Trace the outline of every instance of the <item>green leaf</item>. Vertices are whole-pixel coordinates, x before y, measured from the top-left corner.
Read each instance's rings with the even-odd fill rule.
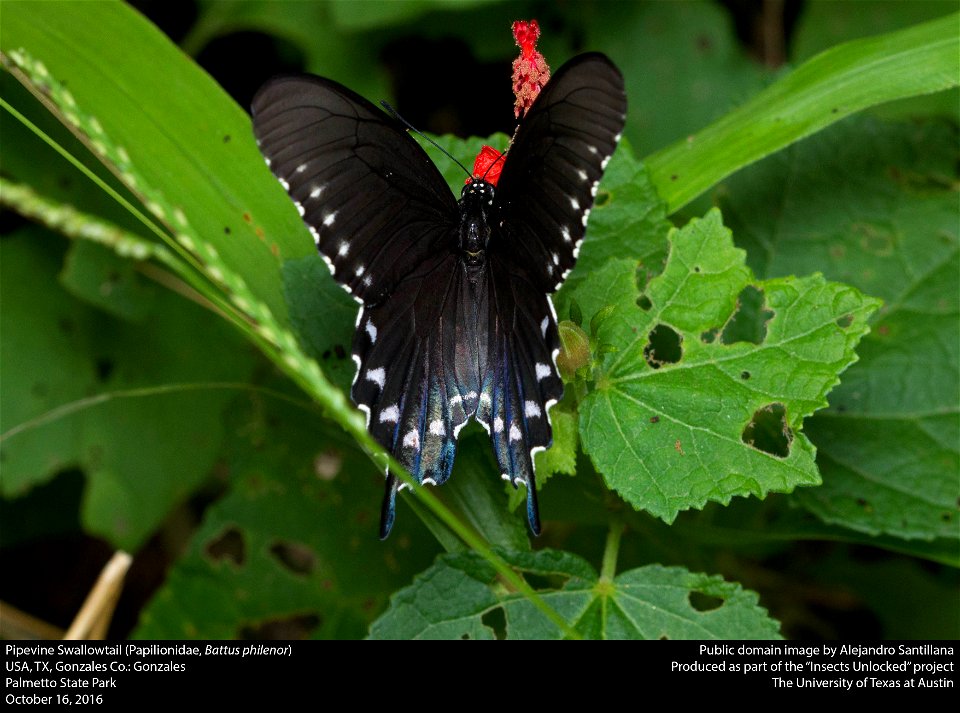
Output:
[[[896,99],[948,89],[960,84],[960,36],[957,32],[958,15],[951,15],[915,27],[881,36],[852,41],[823,52],[721,119],[697,133],[658,152],[647,159],[652,179],[671,212],[682,206],[733,172],[825,127],[842,118],[865,108]]]
[[[33,77],[49,76],[70,93],[58,92],[56,109],[71,124],[71,106],[79,107],[87,117],[78,126],[87,144],[112,161],[119,154],[129,161],[117,160],[111,167],[126,186],[147,203],[155,217],[174,233],[186,225],[219,255],[226,267],[240,275],[258,300],[266,304],[279,323],[286,324],[279,269],[283,260],[310,254],[312,247],[307,231],[278,183],[272,177],[255,147],[248,117],[203,70],[185,59],[181,51],[145,19],[124,3],[5,4],[0,48],[9,58],[23,48],[38,61]]]
[[[326,264],[319,253],[299,259],[286,261],[283,266],[284,297],[287,303],[292,325],[305,351],[321,365],[326,376],[338,387],[345,392],[349,392],[356,369],[355,363],[350,359],[358,305],[332,277]]]
[[[156,298],[157,289],[155,285],[146,281],[136,270],[136,263],[121,257],[108,248],[86,241],[77,241],[70,247],[61,279],[63,286],[73,294],[117,317],[135,322],[143,320],[152,309]]]
[[[438,549],[427,531],[410,512],[401,512],[392,536],[383,543],[376,536],[384,477],[367,457],[313,411],[312,405],[277,399],[273,393],[235,400],[228,423],[229,436],[220,455],[231,478],[231,489],[206,511],[204,520],[161,588],[144,611],[134,637],[147,639],[212,638],[360,638],[376,615],[385,608],[388,596],[431,562]]]
[[[866,330],[866,319],[880,304],[851,288],[814,277],[755,281],[716,211],[670,235],[670,253],[664,273],[650,281],[642,295],[635,284],[635,261],[613,261],[586,280],[573,296],[590,315],[613,303],[618,308],[599,328],[598,340],[617,349],[602,358],[593,390],[581,404],[580,429],[583,446],[610,487],[632,504],[670,522],[680,510],[700,507],[710,499],[726,503],[735,495],[788,492],[798,485],[819,484],[812,445],[801,432],[804,417],[826,405],[825,395],[837,382],[839,373],[855,360],[853,349]],[[740,295],[750,288],[763,294],[762,337],[758,342],[728,342],[723,328],[738,316]]]
[[[906,125],[861,120],[844,123],[727,182],[722,197],[723,207],[761,274],[778,275],[797,270],[821,269],[831,278],[844,280],[887,301],[860,347],[860,362],[844,376],[843,384],[830,396],[831,408],[809,421],[805,430],[818,447],[818,462],[825,486],[796,496],[823,520],[866,533],[927,540],[950,538],[956,550],[960,461],[960,424],[957,395],[960,390],[960,239],[958,233],[956,127],[934,122]],[[771,212],[761,209],[775,199],[778,210]]]
[[[577,284],[613,259],[629,256],[638,259],[649,272],[656,274],[661,270],[666,255],[665,237],[672,224],[666,219],[666,206],[657,194],[646,167],[635,158],[629,143],[623,140],[611,159],[598,190],[595,206],[590,214],[586,235],[580,249],[577,264],[554,299],[560,315],[567,314],[567,300]]]
[[[0,241],[2,286],[0,378],[4,386],[0,412],[4,497],[19,495],[68,467],[81,467],[87,477],[82,516],[88,530],[106,537],[116,546],[134,551],[175,505],[188,496],[210,471],[222,437],[221,411],[232,394],[222,383],[244,381],[250,373],[252,354],[238,345],[235,334],[218,318],[168,291],[158,291],[153,309],[135,324],[109,317],[68,296],[55,280],[61,264],[57,237],[33,227]]]
[[[779,626],[758,604],[758,596],[718,577],[653,565],[624,572],[610,581],[601,580],[586,561],[569,553],[547,550],[532,553],[507,555],[507,560],[530,579],[544,583],[537,591],[585,637],[593,639],[779,639]],[[562,633],[526,601],[497,582],[495,570],[474,554],[442,555],[434,565],[415,579],[412,585],[394,594],[388,611],[373,624],[369,637],[375,639],[562,639]]]

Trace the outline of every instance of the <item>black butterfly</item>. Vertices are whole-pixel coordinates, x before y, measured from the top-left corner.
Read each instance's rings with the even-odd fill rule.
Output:
[[[602,174],[619,140],[625,122],[626,100],[621,72],[603,55],[592,53],[575,57],[554,74],[520,123],[497,186],[473,177],[456,201],[436,166],[400,124],[350,89],[330,80],[311,76],[276,78],[260,89],[253,102],[254,131],[267,163],[291,196],[336,280],[362,304],[352,349],[358,368],[351,397],[366,414],[370,433],[405,466],[420,484],[443,484],[451,474],[459,432],[472,416],[488,431],[504,478],[527,487],[527,512],[531,531],[540,534],[533,456],[553,443],[548,409],[562,397],[563,386],[555,365],[560,343],[551,297],[574,265]],[[388,472],[381,518],[381,537],[388,536],[394,520],[398,480]]]

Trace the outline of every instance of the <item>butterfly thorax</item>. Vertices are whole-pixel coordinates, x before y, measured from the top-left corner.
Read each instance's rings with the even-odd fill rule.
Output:
[[[495,192],[493,185],[481,179],[474,178],[464,187],[459,204],[461,218],[458,234],[458,248],[466,265],[471,266],[482,266],[486,258],[485,252],[490,238],[490,222],[489,217],[493,208]]]

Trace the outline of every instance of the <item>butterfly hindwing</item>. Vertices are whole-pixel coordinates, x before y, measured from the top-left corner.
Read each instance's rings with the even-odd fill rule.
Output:
[[[483,379],[481,398],[476,417],[488,431],[503,478],[516,485],[524,484],[527,488],[528,520],[532,531],[539,535],[540,528],[533,460],[537,451],[550,447],[552,440],[552,429],[549,419],[549,408],[563,396],[563,386],[555,368],[555,357],[559,350],[559,338],[552,304],[527,273],[503,263],[492,255],[487,272],[489,288],[489,358]]]

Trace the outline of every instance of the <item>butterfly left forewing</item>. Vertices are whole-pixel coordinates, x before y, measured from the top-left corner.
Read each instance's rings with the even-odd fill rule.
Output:
[[[416,268],[442,245],[459,218],[456,203],[444,179],[421,147],[388,116],[362,97],[332,80],[309,76],[291,76],[272,79],[257,93],[252,106],[254,131],[260,148],[270,167],[290,195],[337,281],[363,302],[375,301],[390,293],[396,281]]]

